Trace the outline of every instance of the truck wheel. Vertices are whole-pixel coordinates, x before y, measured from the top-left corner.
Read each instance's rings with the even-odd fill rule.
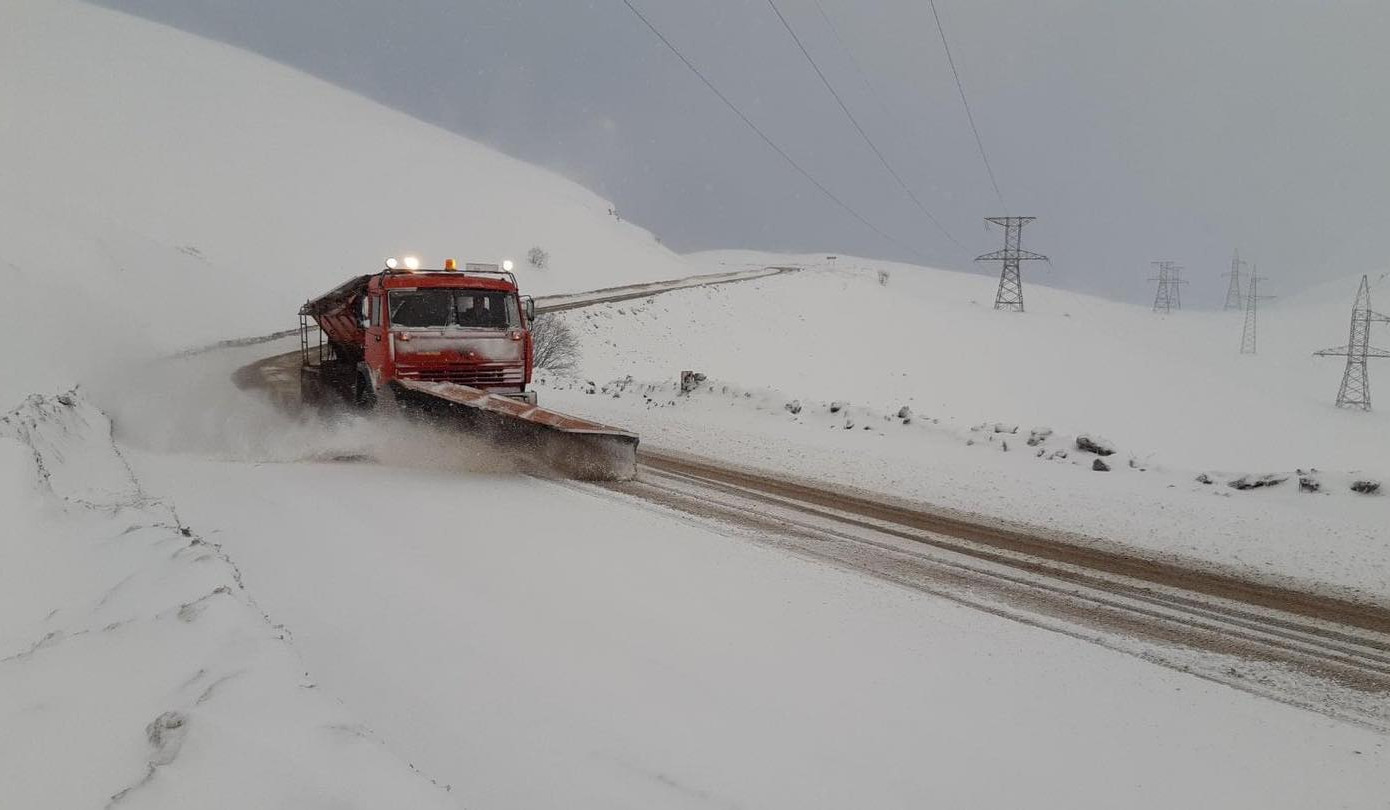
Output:
[[[307,407],[320,405],[323,398],[322,386],[317,376],[301,372],[300,382],[301,404]]]
[[[354,403],[360,408],[367,410],[373,410],[377,404],[377,394],[370,381],[366,375],[358,375],[356,385],[354,392]]]

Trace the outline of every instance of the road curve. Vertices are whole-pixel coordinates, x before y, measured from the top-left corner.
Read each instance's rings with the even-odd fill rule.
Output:
[[[758,279],[798,271],[799,267],[783,266],[769,266],[757,269],[698,275],[672,280],[621,286],[577,293],[542,296],[535,299],[537,313],[556,312],[599,304],[647,297],[656,294],[695,287],[708,286]]]

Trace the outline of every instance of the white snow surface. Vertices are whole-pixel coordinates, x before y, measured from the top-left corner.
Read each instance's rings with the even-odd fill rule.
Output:
[[[451,783],[462,807],[1035,807],[1080,808],[1207,806],[1259,807],[1374,806],[1390,787],[1390,748],[1382,736],[1251,696],[1070,637],[1053,634],[801,558],[585,488],[506,476],[460,476],[439,470],[322,464],[265,465],[142,455],[135,464],[150,485],[173,496],[190,522],[213,527],[267,610],[294,629],[307,666],[327,692],[340,696],[392,748],[438,781]],[[369,493],[390,491],[392,508],[383,509]]]
[[[526,292],[559,293],[798,260],[739,253],[678,258],[577,185],[253,55],[71,0],[8,0],[1,16],[0,131],[0,268],[18,341],[0,378],[0,484],[0,799],[2,807],[907,806],[1376,806],[1390,790],[1390,754],[1381,735],[749,542],[738,533],[579,487],[526,479],[478,447],[371,420],[293,420],[229,379],[241,364],[295,347],[295,340],[172,358],[181,349],[292,327],[297,303],[396,252],[487,261],[545,247],[552,268],[521,273]],[[1228,316],[1185,314],[1169,318],[1030,285],[1027,317],[991,313],[988,278],[895,266],[886,290],[872,281],[879,266],[843,258],[842,267],[570,313],[585,335],[585,378],[633,378],[618,398],[584,393],[586,379],[551,381],[542,397],[638,429],[648,441],[1189,556],[1229,564],[1384,593],[1385,499],[1353,499],[1341,490],[1355,469],[1384,474],[1385,419],[1337,413],[1327,405],[1339,368],[1306,352],[1343,341],[1350,290],[1271,306],[1301,313],[1302,338],[1268,320],[1259,358],[1226,359],[1239,337]],[[1119,447],[1113,477],[996,450],[1006,434],[969,428],[999,422],[1052,426],[1049,452],[1083,431],[1101,434]],[[1189,480],[1194,470],[1260,472],[1323,464],[1329,495],[1299,496],[1286,488],[1217,498]],[[711,375],[705,388],[673,407],[642,401],[686,367]],[[906,404],[915,412],[910,426],[882,417]],[[1267,524],[1293,527],[1261,546]],[[361,455],[377,464],[327,463]]]
[[[184,529],[173,507],[144,490],[113,443],[105,416],[76,396],[32,397],[0,422],[0,512],[5,516],[0,553],[0,806],[19,808],[131,807],[158,808],[338,807],[452,807],[447,794],[416,774],[337,700],[317,689],[283,626],[271,623],[241,583],[241,572],[214,542]]]

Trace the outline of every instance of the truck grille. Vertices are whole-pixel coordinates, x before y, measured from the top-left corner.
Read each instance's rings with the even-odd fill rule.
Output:
[[[446,363],[442,364],[424,366],[405,364],[396,364],[397,376],[403,379],[430,381],[452,382],[477,387],[486,387],[523,384],[524,372],[520,366],[501,364],[478,364]]]

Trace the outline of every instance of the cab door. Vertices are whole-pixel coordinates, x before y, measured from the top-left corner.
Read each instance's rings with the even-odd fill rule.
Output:
[[[386,307],[386,292],[378,289],[370,291],[367,300],[367,321],[364,345],[364,360],[371,372],[371,380],[374,386],[378,386],[390,380],[393,376],[391,350],[392,344]]]

